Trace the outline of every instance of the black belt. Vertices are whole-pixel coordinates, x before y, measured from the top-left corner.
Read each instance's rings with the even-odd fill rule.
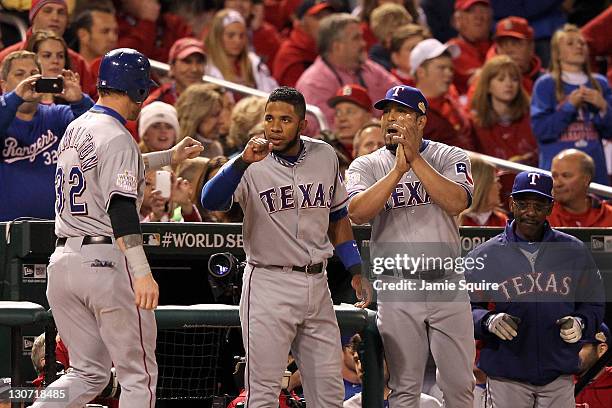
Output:
[[[82,245],[101,244],[112,244],[112,238],[105,236],[84,236],[83,238]],[[56,242],[56,247],[60,247],[65,246],[66,242],[68,238],[64,237],[62,238],[58,238]]]
[[[293,266],[292,269],[294,271],[303,272],[307,274],[316,274],[321,273],[324,269],[324,264],[325,263],[321,262],[320,263],[302,266]]]
[[[405,279],[418,279],[422,280],[429,281],[437,280],[442,278],[446,275],[446,271],[442,269],[434,269],[432,270],[424,270],[411,272],[406,270],[399,270],[399,274]],[[396,276],[393,270],[386,270],[381,274],[388,276]]]

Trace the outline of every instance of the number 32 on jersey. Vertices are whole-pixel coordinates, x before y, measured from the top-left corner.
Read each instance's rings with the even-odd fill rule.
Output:
[[[86,183],[84,175],[79,166],[73,166],[68,173],[68,197],[65,197],[65,192],[64,188],[66,175],[63,168],[58,167],[56,171],[55,178],[56,204],[56,211],[58,215],[64,210],[66,198],[68,199],[70,213],[73,215],[88,215],[87,203],[83,202],[79,202],[80,197],[82,196],[86,189]]]

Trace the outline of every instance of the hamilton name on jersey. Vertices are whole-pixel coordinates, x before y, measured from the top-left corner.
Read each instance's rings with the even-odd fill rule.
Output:
[[[2,152],[3,158],[5,163],[13,163],[18,161],[27,160],[34,162],[38,156],[46,152],[51,152],[52,154],[55,150],[54,147],[58,140],[58,137],[51,130],[47,130],[47,132],[40,135],[35,142],[29,145],[20,145],[19,140],[13,137],[5,137],[4,148]],[[54,161],[45,160],[45,164],[55,164]]]
[[[430,197],[423,187],[421,181],[415,181],[413,182],[405,182],[397,184],[390,197],[385,204],[385,210],[389,210],[398,208],[418,206],[432,203]]]
[[[69,149],[76,149],[81,166],[81,170],[85,172],[97,166],[98,162],[98,158],[96,154],[96,147],[89,129],[80,127],[71,127],[66,132],[58,148],[58,155]]]
[[[297,208],[303,209],[314,208],[330,208],[332,201],[334,190],[333,184],[327,187],[321,183],[310,183],[306,184],[297,184],[298,191],[294,191],[294,185],[286,185],[277,187],[273,187],[259,192],[259,196],[265,208],[270,214],[281,211]]]

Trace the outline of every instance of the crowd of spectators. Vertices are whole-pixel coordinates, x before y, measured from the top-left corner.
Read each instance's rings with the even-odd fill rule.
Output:
[[[260,3],[252,0],[228,0],[217,3],[146,0],[102,0],[98,1],[32,0],[30,8],[3,0],[4,11],[28,19],[27,37],[22,40],[4,26],[0,62],[17,49],[34,52],[39,75],[52,78],[67,72],[78,80],[86,101],[97,99],[95,84],[101,56],[115,47],[134,47],[154,60],[169,64],[169,72],[155,72],[159,87],[151,92],[139,121],[126,124],[144,152],[166,149],[189,135],[206,145],[202,157],[171,170],[175,193],[186,181],[191,202],[204,220],[240,220],[239,210],[229,217],[208,213],[197,203],[199,190],[216,165],[240,152],[249,137],[262,132],[261,123],[265,99],[246,96],[203,81],[203,74],[267,92],[279,85],[294,86],[303,93],[308,103],[321,109],[330,129],[322,132],[316,118],[310,115],[305,135],[326,140],[336,148],[343,169],[355,158],[385,145],[373,104],[392,86],[403,84],[419,87],[431,104],[424,137],[487,155],[549,170],[558,155],[557,166],[582,152],[593,161],[593,176],[582,179],[609,185],[612,172],[612,145],[606,142],[612,135],[612,94],[606,76],[612,43],[604,33],[612,18],[612,8],[605,2],[573,2],[547,1],[530,8],[496,0],[402,1],[364,0],[358,4],[344,0],[278,0]],[[11,112],[20,100],[16,78],[9,87],[10,62],[4,64],[2,74],[3,103],[0,109],[3,148],[2,175],[21,165],[35,172],[41,162],[52,168],[55,148],[36,148],[38,141],[48,130],[61,139],[61,129],[41,129],[31,126],[41,118],[29,121]],[[479,225],[500,225],[505,200],[504,187],[495,188],[494,178],[502,175],[475,160],[475,178],[484,180],[483,191],[500,191],[500,201],[492,209],[486,199],[458,218],[458,222]],[[552,216],[558,224],[610,226],[609,203],[590,195],[588,205],[559,204]],[[52,219],[52,194],[48,195],[49,202],[39,199],[31,206],[17,206],[3,213],[2,220],[31,216]],[[37,111],[73,103],[62,93],[37,95]],[[13,183],[2,183],[6,195],[25,200],[22,182],[11,192]],[[560,187],[568,183],[564,172],[553,172]],[[12,152],[28,150],[27,160],[15,160]],[[178,214],[168,219],[192,220],[191,214]],[[142,220],[158,220],[145,212]],[[16,129],[28,137],[15,138]],[[440,19],[446,20],[448,26],[440,27]],[[52,170],[45,179],[52,183]],[[154,174],[148,178],[154,188]]]

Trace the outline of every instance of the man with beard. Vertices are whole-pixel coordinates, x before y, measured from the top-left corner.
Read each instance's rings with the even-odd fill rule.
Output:
[[[603,319],[605,305],[601,277],[588,249],[576,238],[551,228],[545,218],[550,215],[553,203],[552,193],[553,183],[552,177],[544,173],[524,171],[516,176],[511,194],[510,207],[514,217],[502,233],[479,246],[467,255],[464,264],[471,265],[466,272],[468,282],[485,282],[498,285],[491,290],[471,292],[475,338],[484,342],[477,366],[487,374],[487,392],[492,408],[528,407],[553,408],[575,408],[573,375],[579,367],[580,339],[594,337]]]
[[[451,408],[472,408],[474,380],[472,369],[475,353],[468,296],[464,290],[441,293],[435,290],[414,290],[410,289],[437,282],[457,284],[463,276],[451,266],[441,266],[434,260],[455,259],[460,256],[459,233],[454,217],[469,206],[473,190],[469,158],[461,148],[423,139],[423,131],[427,123],[428,103],[421,90],[408,86],[395,86],[387,91],[385,98],[377,102],[374,107],[382,111],[382,131],[385,138],[386,148],[355,159],[347,171],[347,188],[350,199],[349,212],[351,220],[358,225],[368,222],[372,225],[370,252],[372,261],[383,259],[386,265],[374,285],[378,290],[378,322],[390,374],[389,387],[392,391],[389,400],[390,407],[419,408],[424,373],[430,349],[440,373],[439,384],[444,394],[445,406]],[[434,259],[433,265],[422,265],[412,268],[396,264],[389,266],[389,261],[412,256]],[[391,289],[405,284],[409,289],[401,291]]]
[[[267,408],[277,405],[287,358],[290,348],[301,372],[303,388],[308,406],[318,408],[341,408],[345,389],[342,384],[340,335],[327,283],[325,267],[334,250],[352,276],[352,285],[361,301],[355,306],[366,307],[372,298],[369,282],[361,276],[361,259],[354,240],[346,206],[348,197],[340,176],[338,159],[332,147],[323,142],[299,135],[306,128],[304,96],[294,88],[282,87],[271,92],[265,107],[264,120],[264,138],[256,136],[250,139],[241,154],[226,164],[203,188],[201,200],[203,207],[209,210],[229,209],[233,199],[240,204],[244,212],[243,233],[248,265],[245,270],[240,306],[240,316],[247,361],[245,379],[248,408]]]
[[[612,367],[604,367],[576,397],[576,408],[606,408],[612,406]],[[609,350],[612,340],[612,336],[608,327],[605,323],[602,323],[599,330],[593,338],[586,339],[580,342],[583,344],[579,354],[580,358],[581,369],[579,375],[582,376]]]

